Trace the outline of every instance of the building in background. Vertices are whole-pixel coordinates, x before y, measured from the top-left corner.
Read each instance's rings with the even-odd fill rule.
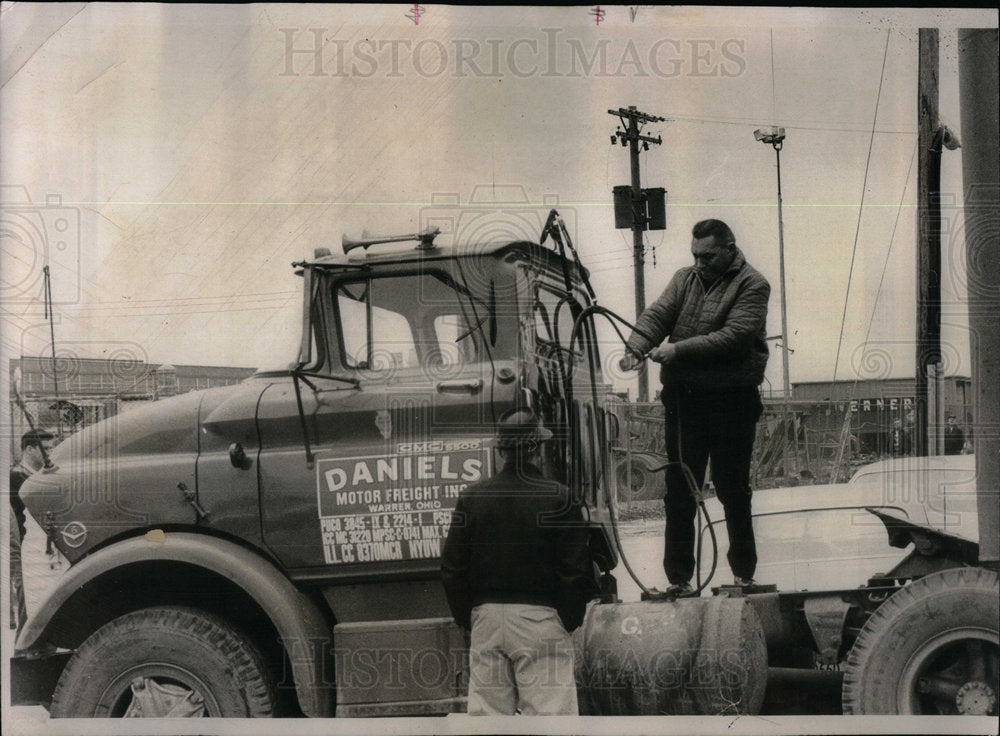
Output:
[[[814,412],[803,422],[807,431],[818,432],[841,428],[843,422],[843,408],[851,411],[850,434],[857,453],[882,455],[887,453],[885,442],[895,420],[899,419],[906,428],[914,423],[915,380],[911,377],[893,379],[826,382],[792,383],[792,396],[796,405],[812,404],[818,407],[827,404],[832,411]],[[942,429],[948,414],[953,414],[968,438],[974,424],[971,378],[964,376],[950,376],[942,379],[939,404]]]
[[[58,431],[64,436],[103,419],[125,412],[135,406],[191,391],[237,384],[255,373],[255,368],[158,364],[134,359],[111,359],[57,358],[54,367],[51,358],[24,357],[10,360],[11,381],[20,376],[19,390],[36,426]],[[10,410],[12,443],[29,428],[22,410],[16,404],[12,385]]]
[[[912,433],[915,420],[915,379],[909,379],[792,383],[792,399],[787,404],[779,392],[763,392],[764,412],[758,424],[752,464],[753,484],[758,488],[799,483],[847,481],[857,467],[893,455],[890,440],[894,422],[898,420],[903,428],[911,433],[909,447],[914,448]],[[662,465],[665,459],[663,432],[663,407],[658,401],[642,403],[630,402],[626,396],[618,396],[609,406],[622,428],[613,447],[620,467],[630,467],[632,498],[659,497],[663,493],[662,473],[651,475],[642,471]],[[974,421],[970,377],[950,376],[942,380],[939,404],[939,431],[943,432],[946,416],[953,413],[964,433],[969,451],[974,447]],[[619,473],[619,487],[627,487],[624,473]],[[634,468],[633,456],[643,467]]]

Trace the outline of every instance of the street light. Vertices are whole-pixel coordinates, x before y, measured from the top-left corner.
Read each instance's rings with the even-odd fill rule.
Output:
[[[785,129],[781,127],[772,127],[768,129],[758,129],[754,131],[755,140],[772,146],[776,152],[779,243],[780,303],[781,315],[782,353],[783,383],[785,424],[787,428],[790,413],[789,406],[791,391],[790,392],[788,335],[787,320],[783,235],[782,198],[780,167],[780,154],[785,136]],[[797,470],[798,451],[797,444],[797,432],[793,426],[793,444],[794,452],[792,465]]]
[[[785,138],[785,129],[782,127],[773,127],[769,130],[759,129],[754,132],[756,140],[775,146],[775,150],[780,150],[782,143]]]

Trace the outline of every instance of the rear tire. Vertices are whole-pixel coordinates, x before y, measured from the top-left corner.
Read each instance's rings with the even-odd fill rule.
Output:
[[[51,717],[124,717],[133,703],[133,682],[140,689],[151,682],[175,694],[175,702],[183,696],[197,705],[204,705],[196,715],[215,717],[267,717],[272,715],[276,699],[274,687],[265,662],[255,647],[243,636],[218,617],[197,610],[177,607],[163,607],[138,610],[114,619],[88,638],[69,661],[56,686],[51,707]],[[170,715],[163,706],[161,711],[142,715],[157,717]]]
[[[997,715],[998,661],[1000,657],[1000,597],[997,592],[1000,579],[996,573],[982,568],[958,568],[930,574],[897,591],[866,622],[849,655],[845,671],[842,697],[844,714],[957,715]]]

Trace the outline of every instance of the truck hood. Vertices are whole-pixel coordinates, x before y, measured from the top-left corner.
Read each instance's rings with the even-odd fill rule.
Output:
[[[150,528],[192,524],[194,518],[191,504],[183,492],[196,489],[196,465],[200,449],[199,422],[212,411],[233,402],[253,407],[255,399],[269,383],[252,377],[238,385],[189,393],[137,406],[125,405],[120,413],[84,429],[62,442],[51,454],[53,468],[36,473],[24,483],[19,494],[29,512],[71,562],[110,539]],[[253,414],[240,419],[252,425]]]

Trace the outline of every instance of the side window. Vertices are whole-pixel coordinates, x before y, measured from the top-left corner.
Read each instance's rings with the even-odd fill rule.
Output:
[[[372,355],[370,367],[375,370],[382,371],[398,368],[409,368],[419,366],[419,359],[415,342],[415,337],[407,316],[402,313],[373,304],[372,309]]]
[[[354,368],[369,368],[368,318],[367,303],[367,281],[360,284],[345,284],[338,287],[337,296],[339,319],[344,351],[344,365]]]
[[[487,329],[491,318],[485,301],[477,301],[474,296],[456,286],[446,274],[422,273],[414,275],[368,279],[338,284],[336,291],[338,318],[345,366],[361,370],[388,371],[403,368],[425,368],[456,367],[485,359],[483,330]]]
[[[437,342],[437,348],[441,365],[450,366],[476,362],[476,342],[467,334],[467,327],[465,321],[460,314],[441,314],[434,319],[434,331]],[[433,355],[430,360],[435,360]]]

